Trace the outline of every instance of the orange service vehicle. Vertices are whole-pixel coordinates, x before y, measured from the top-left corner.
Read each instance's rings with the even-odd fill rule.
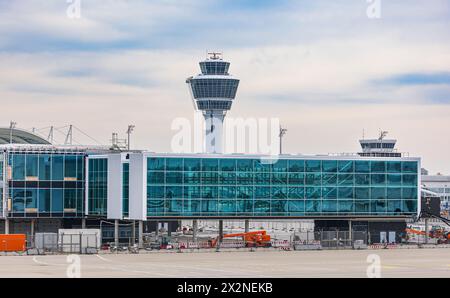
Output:
[[[255,231],[244,233],[227,234],[223,235],[223,238],[234,238],[238,237],[242,239],[245,243],[246,247],[270,247],[271,245],[271,238],[264,229],[259,231]],[[218,236],[216,239],[212,240],[211,245],[211,247],[216,247],[218,240]]]
[[[433,230],[429,231],[428,236],[431,238],[436,238],[440,240],[440,242],[445,243],[446,243],[450,242],[450,232],[446,232],[445,230],[441,229],[431,229]],[[413,234],[425,236],[426,235],[425,231],[417,230],[409,228],[408,227],[405,231],[408,233]]]
[[[0,251],[5,252],[12,252],[25,251],[26,249],[26,235],[24,234],[0,234]]]

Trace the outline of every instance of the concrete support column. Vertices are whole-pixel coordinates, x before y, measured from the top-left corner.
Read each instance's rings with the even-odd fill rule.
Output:
[[[197,241],[198,225],[198,220],[193,220],[193,240],[194,242]]]
[[[224,233],[223,235],[223,220],[219,220],[219,243],[222,243],[223,237]]]
[[[425,244],[428,244],[429,232],[428,218],[425,218]]]
[[[35,219],[31,219],[31,228],[30,226],[31,233],[30,231],[31,237],[31,243],[32,247],[34,247],[34,243],[35,243],[34,239],[35,231],[35,221],[36,221]]]
[[[138,235],[138,242],[139,248],[143,248],[143,221],[141,220],[139,220]]]
[[[134,219],[132,222],[132,243],[133,245],[137,242],[135,241],[136,239],[136,222]]]
[[[117,248],[119,244],[119,221],[117,218],[114,223],[114,234],[115,244]]]
[[[245,220],[245,233],[248,233],[250,229],[249,224],[249,220]]]
[[[159,221],[156,221],[156,226],[155,235],[158,236],[159,234]]]
[[[82,229],[86,229],[86,219],[84,218],[82,218],[81,223]]]
[[[348,236],[349,235],[348,237],[350,241],[350,244],[353,245],[353,239],[352,222],[350,219],[348,222],[349,228],[349,232]]]
[[[9,218],[5,218],[5,234],[9,234],[10,233],[9,224]]]

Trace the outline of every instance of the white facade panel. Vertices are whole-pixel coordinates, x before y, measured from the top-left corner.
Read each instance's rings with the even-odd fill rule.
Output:
[[[107,217],[110,219],[122,219],[122,183],[123,179],[122,162],[121,154],[109,154],[108,157],[108,175],[107,179],[108,183],[107,200]]]
[[[0,218],[5,218],[6,216],[7,202],[7,189],[5,181],[8,181],[7,177],[8,173],[7,168],[7,163],[6,154],[2,152],[1,154],[0,152],[0,162],[2,162],[3,163],[1,176],[3,177],[1,181],[0,180],[1,196],[1,207]]]
[[[129,156],[129,219],[134,220],[146,220],[147,216],[147,196],[146,192],[147,188],[147,166],[146,157],[141,153],[130,153]]]

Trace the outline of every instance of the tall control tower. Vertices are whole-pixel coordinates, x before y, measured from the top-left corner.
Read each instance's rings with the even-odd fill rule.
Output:
[[[205,141],[206,145],[205,147],[206,153],[222,153],[223,149],[222,139],[223,131],[223,123],[227,111],[230,110],[238,88],[239,80],[235,78],[228,73],[230,63],[223,60],[221,53],[208,53],[208,58],[200,63],[201,73],[194,77],[190,77],[185,81],[189,85],[194,104],[196,110],[202,111],[205,119],[206,128]]]

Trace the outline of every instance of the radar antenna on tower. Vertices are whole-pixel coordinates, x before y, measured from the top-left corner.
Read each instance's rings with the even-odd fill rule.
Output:
[[[218,60],[220,59],[221,61],[223,53],[219,52],[208,52],[209,57],[208,58],[212,60]]]
[[[381,141],[382,140],[387,136],[388,132],[389,131],[381,131],[380,134],[379,140]]]

